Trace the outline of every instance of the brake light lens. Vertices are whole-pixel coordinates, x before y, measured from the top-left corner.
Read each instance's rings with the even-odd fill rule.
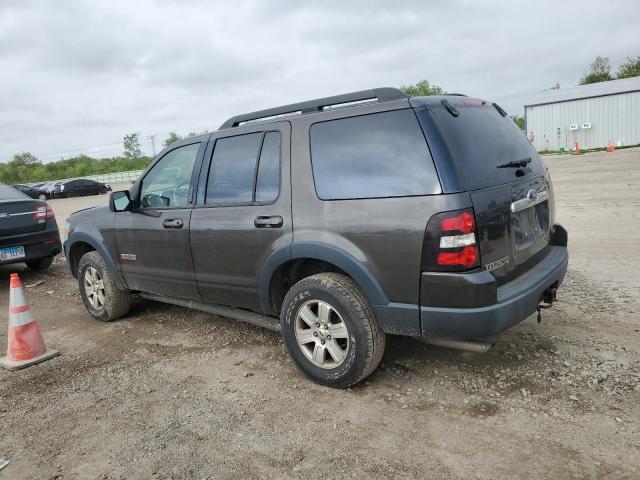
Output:
[[[441,252],[438,254],[437,261],[438,265],[446,266],[453,265],[458,266],[460,265],[469,268],[475,265],[478,259],[478,253],[476,245],[472,246],[466,246],[461,251],[455,252]]]
[[[42,221],[46,221],[47,219],[54,218],[54,213],[52,208],[49,205],[45,204],[37,207],[33,217],[35,220]]]
[[[454,217],[443,218],[441,223],[443,232],[455,231],[459,231],[465,234],[469,234],[475,232],[475,219],[473,214],[467,211],[464,211],[458,215]]]
[[[461,211],[446,212],[435,215],[428,221],[423,247],[422,271],[463,271],[477,268],[480,264],[480,254],[477,242],[475,214],[472,209],[459,210]]]

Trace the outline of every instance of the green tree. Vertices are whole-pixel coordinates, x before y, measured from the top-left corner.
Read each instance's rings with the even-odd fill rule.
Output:
[[[184,138],[175,132],[170,132],[168,138],[162,143],[165,148],[178,141]]]
[[[436,85],[431,85],[427,80],[423,80],[413,85],[401,86],[400,89],[405,93],[410,96],[423,96],[440,95],[446,93],[442,88]]]
[[[522,130],[526,129],[525,128],[525,120],[522,116],[516,115],[512,116],[509,117],[517,124],[517,126]]]
[[[610,63],[608,57],[602,57],[598,56],[590,66],[590,70],[580,80],[580,85],[583,85],[608,81],[614,79],[610,73]]]
[[[39,163],[38,157],[29,152],[23,152],[18,154],[14,155],[13,160],[16,164],[27,165],[31,165]]]
[[[139,133],[130,133],[132,134],[125,135],[123,139],[123,153],[126,158],[133,159],[139,159],[142,155],[141,146],[139,137]]]
[[[620,79],[627,78],[636,77],[640,76],[640,57],[633,58],[627,57],[627,61],[621,64],[616,74],[616,78]]]

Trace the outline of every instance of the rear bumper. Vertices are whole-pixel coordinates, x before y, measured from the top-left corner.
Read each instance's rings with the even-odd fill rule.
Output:
[[[420,311],[421,333],[426,335],[459,339],[472,339],[493,336],[517,324],[535,312],[544,292],[551,287],[558,287],[562,282],[566,273],[568,262],[568,252],[565,246],[551,246],[547,255],[537,264],[528,271],[510,282],[496,288],[493,276],[487,272],[481,272],[448,276],[445,282],[456,282],[453,291],[471,301],[477,301],[484,306],[465,308],[457,308],[421,306]],[[423,285],[440,283],[446,278],[440,277],[435,281],[432,273],[423,273]],[[490,297],[497,299],[497,303],[485,304]],[[442,291],[447,290],[447,285],[443,285]]]
[[[46,229],[42,231],[23,234],[19,235],[0,237],[0,248],[23,245],[25,249],[25,257],[20,259],[13,259],[8,261],[0,262],[0,265],[25,262],[25,261],[38,259],[58,255],[62,250],[62,246],[57,225],[54,221],[52,225],[48,225]]]

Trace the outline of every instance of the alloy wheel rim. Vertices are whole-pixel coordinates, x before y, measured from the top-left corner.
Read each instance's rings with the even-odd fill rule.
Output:
[[[295,320],[295,333],[297,344],[307,359],[313,364],[324,369],[334,369],[341,365],[347,357],[350,346],[349,334],[346,324],[337,310],[328,303],[320,300],[311,300],[303,304],[298,310]]]
[[[105,301],[105,295],[104,282],[99,272],[94,267],[90,266],[85,270],[84,279],[84,291],[89,302],[96,310],[100,310],[104,307]]]

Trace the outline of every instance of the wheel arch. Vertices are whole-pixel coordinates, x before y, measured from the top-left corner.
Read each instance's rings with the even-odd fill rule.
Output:
[[[352,255],[344,250],[328,244],[312,242],[305,242],[292,245],[274,252],[266,261],[261,273],[259,294],[261,307],[266,314],[277,314],[283,298],[290,285],[286,285],[287,280],[292,282],[313,274],[325,272],[341,273],[350,277],[363,292],[371,305],[387,305],[389,300],[381,286],[369,271]]]
[[[78,232],[69,237],[65,243],[65,252],[72,275],[77,279],[78,267],[81,257],[86,253],[92,251],[96,251],[102,256],[109,271],[118,287],[125,290],[127,287],[111,255],[101,242],[98,241],[86,233]]]

